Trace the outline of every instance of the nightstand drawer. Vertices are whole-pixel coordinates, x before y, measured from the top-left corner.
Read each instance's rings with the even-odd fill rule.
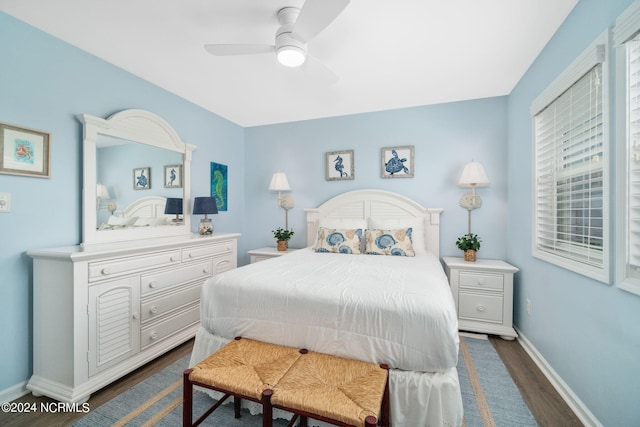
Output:
[[[474,319],[491,322],[502,323],[503,319],[503,300],[502,296],[485,295],[460,292],[458,304],[459,313],[458,314],[460,319]]]
[[[501,291],[504,289],[504,275],[502,274],[483,273],[479,272],[464,271],[460,271],[459,276],[459,284],[461,288],[482,289]]]

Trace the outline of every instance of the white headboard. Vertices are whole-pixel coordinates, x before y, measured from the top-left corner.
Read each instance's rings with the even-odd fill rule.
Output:
[[[129,218],[133,217],[146,218],[158,218],[172,215],[165,215],[164,212],[166,202],[166,198],[157,196],[147,196],[139,199],[132,203],[123,210],[123,216]]]
[[[340,194],[328,200],[316,208],[305,209],[307,221],[307,245],[313,245],[316,238],[319,223],[321,219],[353,218],[362,219],[372,218],[377,219],[415,218],[424,217],[426,249],[439,257],[440,231],[439,227],[442,208],[426,208],[406,197],[392,192],[381,190],[368,189],[366,190],[356,190]]]

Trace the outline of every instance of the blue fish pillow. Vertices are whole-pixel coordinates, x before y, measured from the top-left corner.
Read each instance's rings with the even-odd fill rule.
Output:
[[[412,232],[412,228],[407,228],[390,230],[370,229],[366,230],[366,254],[377,255],[407,256],[411,257],[415,256],[411,238]]]
[[[315,246],[314,248],[315,252],[337,253],[350,254],[360,254],[362,250],[360,250],[363,233],[363,229],[359,228],[355,229],[339,229],[323,227],[319,227]]]

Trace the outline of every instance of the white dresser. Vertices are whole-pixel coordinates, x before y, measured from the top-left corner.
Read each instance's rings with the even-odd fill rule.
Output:
[[[518,335],[512,326],[513,318],[513,276],[519,269],[501,260],[479,259],[475,262],[467,262],[462,258],[444,257],[443,261],[457,309],[459,326],[460,330],[486,333],[500,335],[503,339],[512,340]]]
[[[85,402],[92,393],[192,337],[199,326],[199,307],[200,291],[204,282],[215,274],[237,267],[237,234],[216,234],[206,237],[198,235],[141,240],[133,242],[68,247],[27,251],[33,259],[33,375],[26,386],[36,395],[44,395],[65,402]]]

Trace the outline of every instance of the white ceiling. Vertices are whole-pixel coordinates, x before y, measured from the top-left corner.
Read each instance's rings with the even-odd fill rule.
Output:
[[[333,23],[308,44],[308,51],[340,77],[337,83],[329,85],[308,69],[288,69],[278,64],[273,54],[226,57],[217,57],[205,52],[203,45],[213,43],[273,43],[278,24],[276,12],[284,6],[302,6],[304,0],[0,0],[0,10],[9,14],[242,126],[252,126],[505,95],[509,93],[578,1],[568,0],[353,0]]]

